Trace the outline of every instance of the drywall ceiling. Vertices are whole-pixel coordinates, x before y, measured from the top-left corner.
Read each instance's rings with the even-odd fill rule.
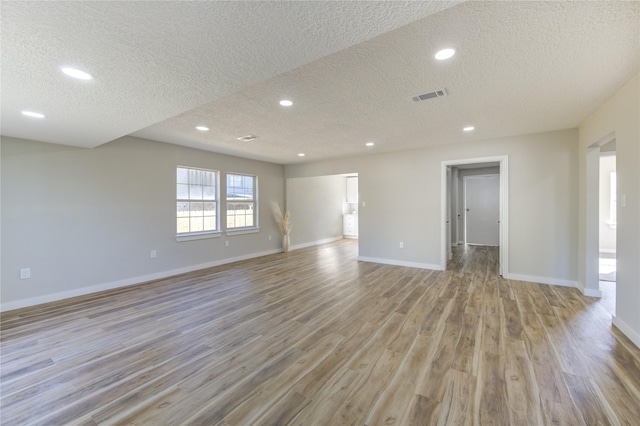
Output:
[[[395,2],[374,2],[184,1],[119,2],[88,1],[1,1],[1,130],[3,135],[85,147],[94,147],[211,102],[219,98],[453,5],[457,1]],[[90,72],[96,78],[87,82],[72,80],[59,71],[60,66],[73,66]],[[21,110],[33,110],[47,115],[45,120],[30,119],[21,115]]]
[[[3,1],[2,133],[12,136],[91,147],[126,134],[201,149],[286,164],[423,147],[577,127],[581,121],[640,70],[640,2],[467,2],[450,7],[454,2],[276,2],[172,3],[156,2],[116,3],[50,2],[7,7]],[[90,69],[97,78],[78,92],[78,83],[56,73],[56,67],[70,61]],[[43,122],[15,116],[24,102],[39,99],[55,112]],[[411,96],[446,87],[449,96],[415,103]],[[455,47],[457,55],[440,63],[432,55],[441,47]],[[260,137],[252,142],[240,142],[236,138],[251,134]],[[295,104],[282,108],[277,102],[285,97]],[[197,132],[196,125],[206,125],[211,131]],[[467,124],[476,126],[474,132],[461,131]],[[374,147],[364,147],[367,141],[376,142]]]

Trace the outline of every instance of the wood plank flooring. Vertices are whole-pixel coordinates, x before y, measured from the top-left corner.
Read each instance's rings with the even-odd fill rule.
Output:
[[[497,249],[473,246],[457,250],[447,272],[357,262],[357,241],[343,240],[331,244],[250,260],[76,299],[4,313],[1,317],[1,425],[121,424],[259,425],[435,425],[532,425],[640,425],[640,350],[611,325],[611,315],[598,299],[585,298],[575,289],[504,280],[497,273]]]

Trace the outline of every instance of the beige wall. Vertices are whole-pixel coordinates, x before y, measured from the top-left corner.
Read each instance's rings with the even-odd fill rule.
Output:
[[[297,165],[284,166],[286,178],[317,176],[356,172],[359,176],[360,207],[359,216],[359,248],[361,257],[419,266],[436,268],[440,266],[441,234],[440,177],[442,161],[505,155],[509,155],[509,260],[508,271],[520,278],[571,285],[575,285],[577,278],[577,166],[578,130],[567,130],[446,146]],[[404,249],[399,248],[399,241],[404,242]]]
[[[282,166],[129,137],[122,138],[94,149],[86,149],[1,137],[2,265],[2,308],[7,309],[131,283],[231,260],[281,250],[281,239],[270,211],[270,201],[276,201],[284,206],[284,182]],[[175,170],[179,165],[258,175],[260,233],[181,242],[176,242],[175,193]],[[32,279],[19,280],[19,268],[31,267]],[[150,250],[157,250],[157,259],[150,259]],[[229,247],[224,246],[225,239],[229,241]]]
[[[590,147],[601,141],[606,142],[603,138],[613,134],[616,141],[616,159],[618,200],[617,223],[617,284],[615,324],[640,347],[640,141],[640,74],[629,81],[623,88],[585,120],[579,127],[579,172],[580,192],[579,207],[580,214],[579,229],[580,248],[579,259],[579,278],[582,283],[588,283],[589,277],[593,275],[594,256],[597,262],[597,241],[593,241],[597,235],[597,209],[592,207],[591,200],[595,191],[597,198],[597,177],[589,173]],[[626,207],[621,207],[622,195],[626,196]]]
[[[346,176],[321,176],[320,177],[298,178],[286,180],[287,207],[290,212],[292,221],[291,242],[292,247],[310,245],[328,240],[342,238],[343,232],[342,216],[346,209]]]

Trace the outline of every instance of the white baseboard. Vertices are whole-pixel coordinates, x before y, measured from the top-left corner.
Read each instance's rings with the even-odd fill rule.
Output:
[[[336,236],[338,237],[333,237],[306,243],[298,244],[290,246],[290,250],[293,250],[305,248],[337,241],[343,239],[343,236]]]
[[[640,334],[631,327],[626,323],[614,315],[612,317],[612,323],[640,349]]]
[[[602,292],[598,289],[589,289],[585,288],[583,289],[582,289],[584,296],[590,297],[601,298],[602,296]]]
[[[415,268],[435,270],[441,270],[440,265],[414,262],[410,262],[398,260],[388,259],[375,258],[359,256],[358,259],[359,261],[392,265],[399,266],[411,267]]]
[[[256,253],[199,264],[146,275],[129,278],[112,282],[45,295],[27,299],[23,299],[0,304],[0,312],[8,311],[37,305],[85,295],[118,288],[133,285],[165,278],[190,272],[222,265],[235,262],[264,256],[272,254],[281,253],[282,249],[277,249]]]
[[[558,286],[571,287],[580,289],[577,282],[575,281],[566,280],[554,278],[533,276],[519,274],[507,273],[504,278],[512,280],[524,281]]]

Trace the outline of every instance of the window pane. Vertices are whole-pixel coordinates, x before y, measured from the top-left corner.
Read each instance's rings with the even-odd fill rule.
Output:
[[[192,184],[202,185],[202,180],[203,171],[201,170],[189,169],[189,183]]]
[[[187,202],[177,202],[177,216],[178,218],[183,217],[188,217],[189,215],[189,203]]]
[[[203,181],[203,185],[211,186],[215,186],[216,182],[215,181],[215,173],[206,171],[205,173],[204,171]]]
[[[189,186],[185,184],[177,184],[177,199],[181,199],[186,200],[184,199],[189,199]]]
[[[194,200],[202,200],[203,194],[203,187],[199,185],[195,185],[191,184],[190,186],[189,184],[189,199]]]
[[[210,217],[204,217],[204,225],[203,230],[206,231],[211,231],[216,230],[216,218],[217,217],[214,216]]]
[[[216,203],[209,202],[205,202],[204,205],[204,215],[207,216],[215,216],[216,214]]]
[[[248,189],[251,190],[253,186],[253,177],[249,176],[244,176],[243,179],[243,186]]]
[[[188,169],[182,168],[177,168],[177,183],[187,184],[188,182]]]
[[[215,186],[203,186],[203,199],[206,200],[215,200]]]
[[[189,218],[177,218],[177,233],[185,233],[189,232]]]
[[[203,218],[201,217],[196,218],[192,217],[191,219],[190,217],[190,232],[200,232],[204,230],[203,227]]]
[[[203,216],[203,203],[201,202],[191,202],[190,205],[190,216],[192,217],[199,216]]]

